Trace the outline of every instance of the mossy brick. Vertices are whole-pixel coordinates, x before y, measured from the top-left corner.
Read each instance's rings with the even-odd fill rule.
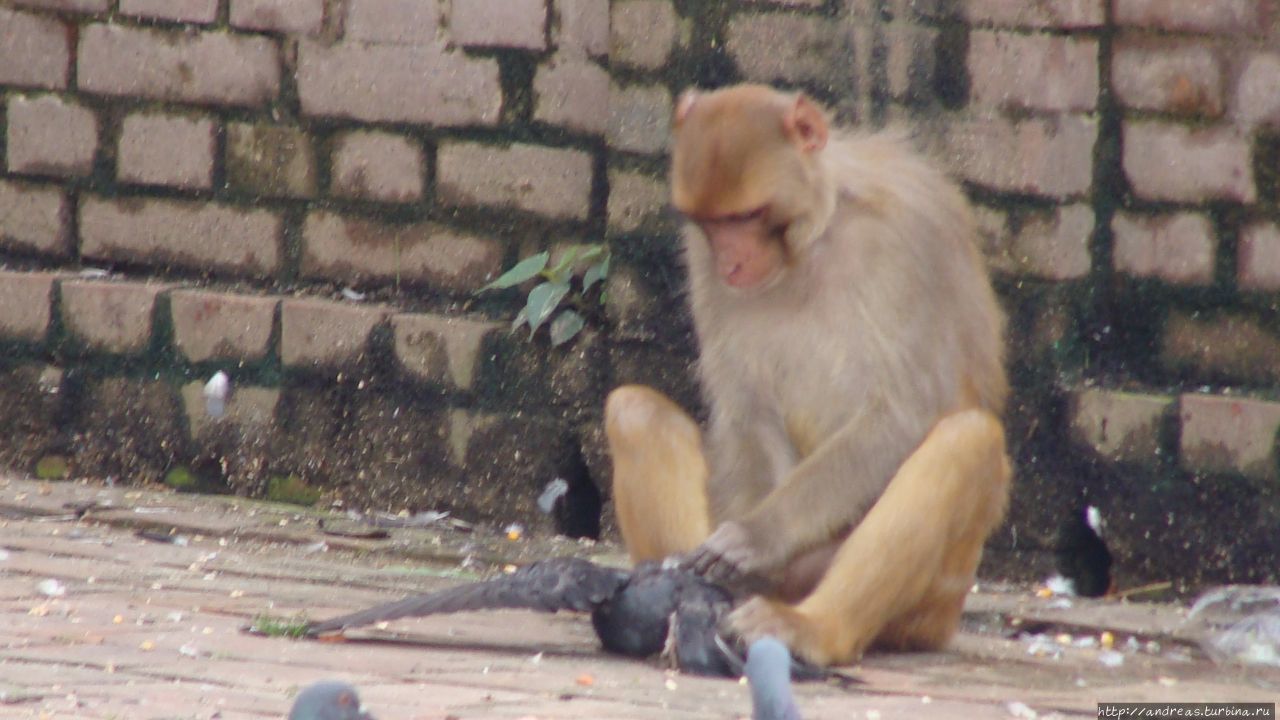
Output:
[[[226,154],[226,170],[228,182],[235,190],[260,196],[309,198],[316,193],[316,160],[311,138],[299,128],[261,123],[233,123],[227,127]]]

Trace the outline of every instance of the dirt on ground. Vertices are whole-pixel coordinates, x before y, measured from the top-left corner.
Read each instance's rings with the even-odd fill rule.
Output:
[[[603,655],[585,616],[499,611],[403,620],[355,634],[345,643],[247,635],[241,628],[257,619],[319,618],[502,571],[503,567],[553,555],[575,554],[618,565],[625,561],[618,548],[439,522],[425,527],[378,528],[344,515],[241,499],[111,487],[92,482],[41,482],[0,474],[0,568],[3,621],[0,652],[0,717],[77,718],[282,718],[300,687],[331,677],[355,683],[374,716],[385,719],[602,718],[729,720],[751,716],[747,690],[740,682],[687,676],[648,662]],[[1280,693],[1280,672],[1213,664],[1186,629],[1184,605],[1040,596],[1036,588],[983,583],[969,597],[964,629],[946,652],[872,655],[842,672],[845,679],[796,687],[805,719],[1096,717],[1097,702],[1275,702]]]

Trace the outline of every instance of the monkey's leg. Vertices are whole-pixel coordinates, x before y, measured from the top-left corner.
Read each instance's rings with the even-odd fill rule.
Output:
[[[779,636],[798,654],[819,665],[853,662],[872,644],[901,648],[923,649],[939,647],[951,637],[957,626],[965,596],[972,584],[984,541],[1004,515],[1011,473],[1001,423],[986,411],[968,410],[943,418],[898,471],[876,504],[840,547],[825,575],[811,594],[794,607],[757,597],[731,615],[732,624],[748,641],[768,633]]]
[[[650,387],[621,386],[610,393],[605,406],[605,428],[613,464],[613,498],[621,531],[633,562],[656,560],[691,551],[711,533],[706,487],[708,472],[698,425],[670,399]]]

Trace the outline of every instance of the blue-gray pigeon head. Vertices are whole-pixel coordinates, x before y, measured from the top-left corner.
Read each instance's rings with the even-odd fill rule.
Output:
[[[766,636],[753,642],[749,647],[745,671],[751,690],[753,705],[753,720],[802,720],[792,695],[791,684],[791,656],[786,646],[774,637]]]
[[[356,690],[352,685],[338,681],[322,681],[313,684],[302,690],[297,696],[288,716],[288,720],[375,720],[372,716],[365,712]]]

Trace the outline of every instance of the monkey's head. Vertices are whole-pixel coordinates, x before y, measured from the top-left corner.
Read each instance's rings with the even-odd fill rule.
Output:
[[[766,287],[775,282],[818,232],[816,217],[828,192],[817,161],[827,142],[830,126],[823,110],[803,94],[785,94],[761,85],[741,85],[713,92],[686,91],[679,99],[675,113],[671,183],[674,207],[701,230],[710,248],[716,274],[729,287],[744,290]]]

